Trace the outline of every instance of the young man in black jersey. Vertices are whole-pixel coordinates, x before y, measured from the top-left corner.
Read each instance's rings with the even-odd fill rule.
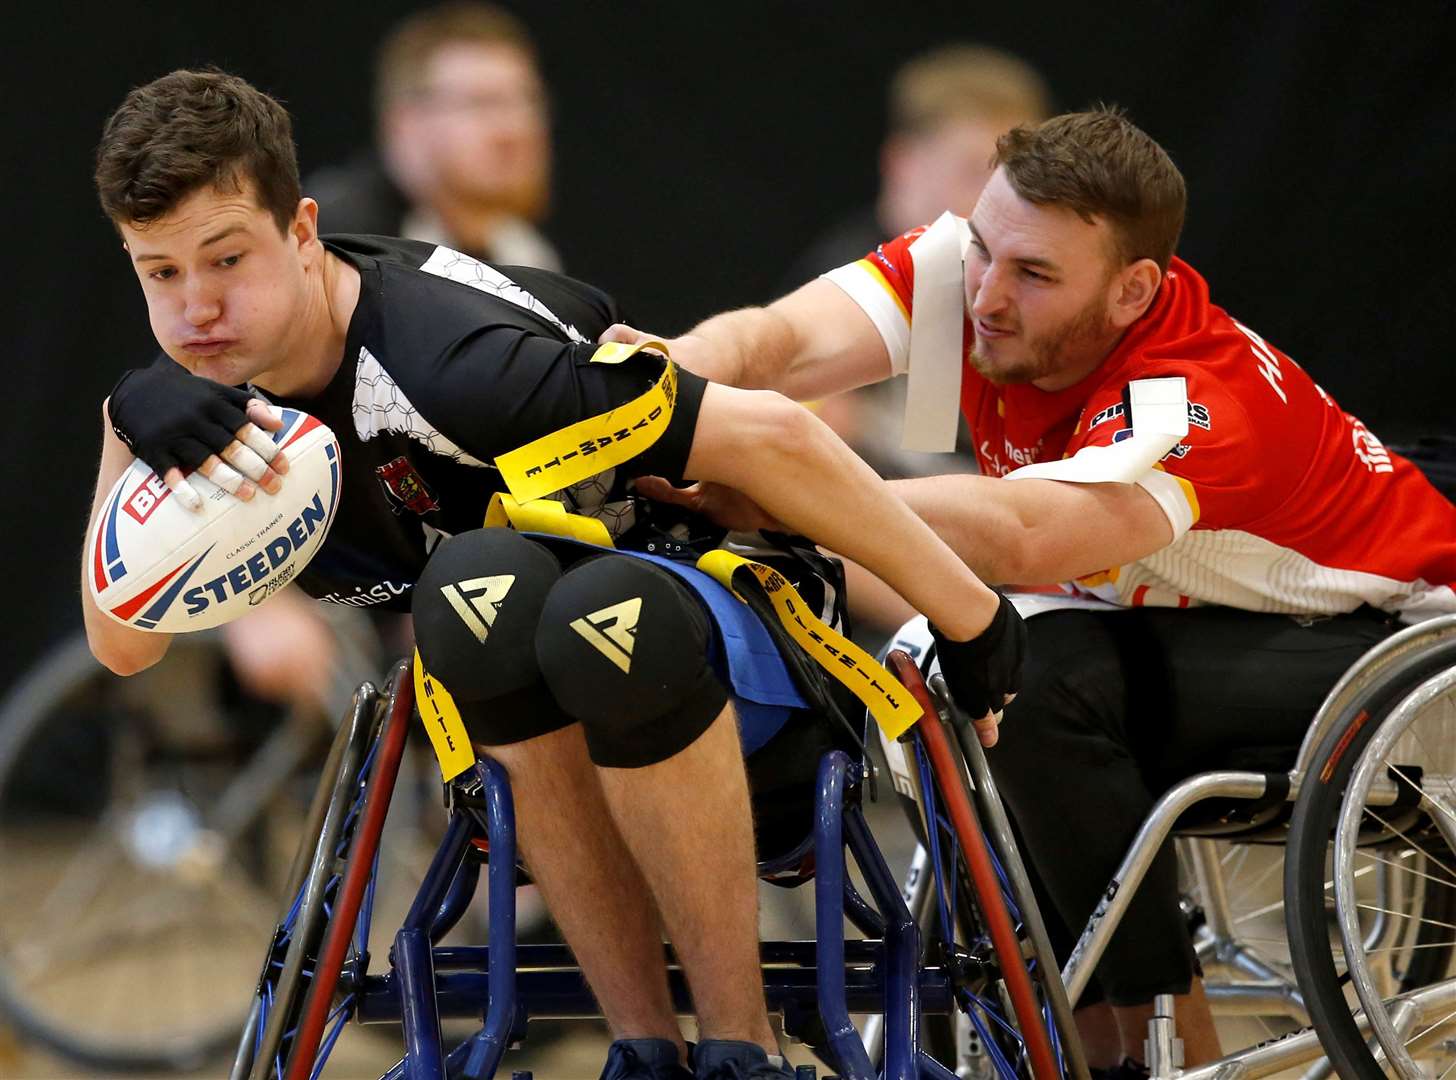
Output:
[[[553,274],[493,268],[445,249],[371,237],[318,237],[316,203],[300,195],[288,116],[275,100],[221,72],[176,72],[130,93],[108,123],[98,152],[97,189],[138,277],[162,355],[151,367],[126,373],[103,408],[103,447],[93,514],[133,453],[163,473],[181,501],[193,498],[183,470],[195,469],[241,498],[265,498],[288,481],[286,461],[260,433],[278,426],[262,395],[318,414],[342,440],[345,486],[338,519],[300,584],[320,599],[408,607],[413,583],[480,526],[490,495],[504,485],[490,462],[512,448],[633,399],[665,371],[662,357],[640,354],[621,364],[592,363],[596,337],[621,316],[605,293]],[[759,981],[752,822],[734,709],[719,688],[711,712],[686,744],[655,754],[638,743],[630,767],[604,763],[577,722],[487,743],[512,776],[523,851],[617,1038],[605,1076],[679,1076],[685,1052],[667,991],[661,948],[663,933],[675,942],[693,994],[701,1035],[698,1074],[782,1075]],[[742,490],[786,526],[866,565],[936,623],[950,652],[966,658],[956,690],[976,706],[983,741],[994,742],[996,713],[1016,683],[1022,630],[1013,613],[812,414],[777,394],[726,388],[682,372],[671,422],[649,450],[567,496],[589,513],[620,497],[627,477],[649,473],[717,482]],[[98,610],[83,585],[84,616],[94,655],[118,674],[139,671],[163,656],[170,638],[121,626]],[[422,655],[426,622],[415,603]]]

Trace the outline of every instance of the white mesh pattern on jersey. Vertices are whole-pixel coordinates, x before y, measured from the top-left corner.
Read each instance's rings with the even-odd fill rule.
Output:
[[[1407,582],[1369,572],[1323,566],[1301,553],[1242,530],[1192,530],[1160,551],[1120,568],[1116,582],[1103,584],[1087,590],[1115,603],[1130,604],[1140,586],[1148,589],[1142,602],[1149,606],[1177,606],[1179,595],[1191,598],[1193,604],[1220,604],[1258,612],[1293,614],[1339,614],[1365,603],[1412,620],[1453,609],[1451,590],[1419,579]]]
[[[362,442],[384,432],[404,434],[421,443],[433,453],[470,466],[487,467],[485,463],[468,454],[428,423],[368,349],[361,346],[356,373],[352,409],[355,431]]]
[[[574,343],[588,340],[574,327],[564,322],[537,298],[498,270],[467,255],[440,245],[419,269],[497,296],[548,320],[561,329]]]

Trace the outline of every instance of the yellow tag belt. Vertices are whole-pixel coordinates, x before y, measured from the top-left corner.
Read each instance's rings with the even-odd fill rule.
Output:
[[[614,546],[604,524],[597,520],[567,512],[562,504],[541,497],[615,467],[651,447],[668,427],[677,396],[676,369],[669,358],[659,379],[645,393],[617,408],[563,428],[495,459],[511,494],[496,493],[487,510],[485,525],[561,536],[608,548]],[[817,618],[781,572],[721,549],[705,554],[696,565],[743,600],[742,591],[754,579],[771,601],[776,616],[794,641],[822,668],[855,694],[886,734],[895,739],[918,720],[923,712],[899,681],[867,653]],[[417,649],[413,657],[416,702],[446,783],[475,763],[475,754],[459,711],[447,688],[426,670]],[[667,353],[666,346],[653,340],[629,346],[611,342],[599,347],[591,362],[620,363],[646,347]],[[752,576],[738,579],[740,571]]]

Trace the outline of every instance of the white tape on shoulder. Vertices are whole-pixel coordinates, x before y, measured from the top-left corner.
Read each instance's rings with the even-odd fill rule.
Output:
[[[1188,432],[1186,381],[1181,376],[1132,381],[1128,386],[1128,400],[1130,408],[1131,435],[1109,445],[1085,447],[1069,458],[1024,466],[1007,474],[1007,479],[1049,479],[1077,483],[1138,483]]]
[[[950,452],[955,449],[964,348],[965,293],[964,280],[964,252],[969,236],[965,221],[946,211],[909,246],[914,272],[909,349],[907,394],[902,441],[903,449],[921,452]]]

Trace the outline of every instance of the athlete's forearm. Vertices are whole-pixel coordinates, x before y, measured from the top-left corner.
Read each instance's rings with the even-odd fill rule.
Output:
[[[1020,519],[1013,503],[1001,498],[1000,486],[1008,483],[999,479],[976,475],[954,474],[889,482],[891,490],[945,542],[982,580],[993,584],[1032,583],[1023,577],[1025,559],[1023,548],[1027,523]]]
[[[92,596],[87,576],[91,569],[87,544],[83,538],[80,596],[86,633],[91,650],[96,659],[117,675],[131,675],[159,661],[170,645],[171,635],[139,631],[115,622],[98,609]],[[104,500],[132,460],[131,454],[113,432],[103,404],[103,444],[97,483],[85,537],[89,538]]]
[[[991,622],[999,600],[943,542],[816,416],[774,394],[745,393],[711,385],[705,395],[688,467],[689,478],[714,481],[739,488],[789,528],[867,567],[951,637],[961,640],[976,636]]]
[[[786,393],[793,360],[799,348],[797,335],[792,324],[770,307],[749,307],[719,314],[700,323],[673,347],[673,357],[690,370],[715,382],[748,389],[771,389]]]
[[[985,581],[997,584],[1037,585],[1068,581],[1140,559],[1167,545],[1173,538],[1166,516],[1150,495],[1137,485],[1110,483],[1087,484],[1038,479],[1016,479],[960,474],[893,481],[890,488]]]

